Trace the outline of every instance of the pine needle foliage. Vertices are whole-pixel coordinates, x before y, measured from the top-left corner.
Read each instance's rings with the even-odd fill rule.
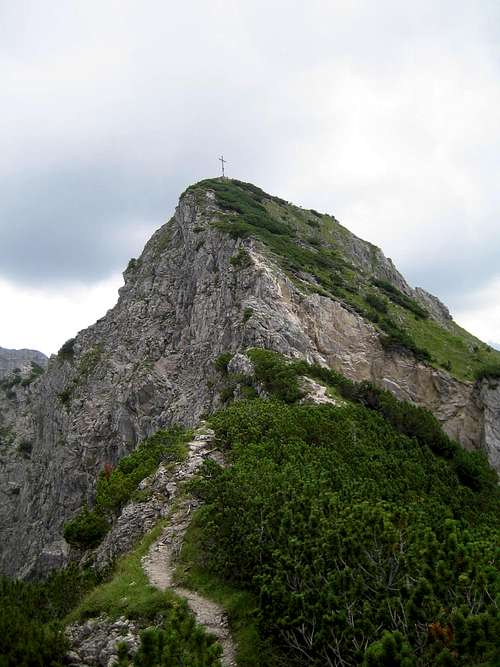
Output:
[[[121,459],[115,467],[107,466],[101,473],[97,482],[94,506],[90,509],[85,505],[77,516],[65,524],[64,535],[69,544],[81,548],[93,548],[100,543],[110,528],[112,516],[131,498],[139,483],[156,469],[160,463],[171,463],[181,460],[185,455],[186,432],[178,427],[165,430],[159,430],[154,435],[140,443],[136,450]]]
[[[227,450],[233,464],[225,470],[209,463],[193,489],[206,504],[199,538],[208,570],[259,599],[260,635],[279,649],[289,665],[395,665],[411,667],[494,665],[498,657],[500,582],[498,563],[500,540],[500,499],[496,476],[482,456],[466,452],[444,434],[432,414],[366,383],[354,384],[333,371],[301,362],[288,362],[270,351],[252,350],[256,380],[279,399],[237,401],[211,418],[219,444]],[[292,373],[310,375],[334,387],[346,400],[343,406],[300,404],[283,394]]]
[[[34,583],[0,577],[0,667],[33,667],[37,666],[62,667],[68,647],[63,631],[62,619],[68,612],[96,582],[96,577],[91,573],[71,567],[53,574],[46,582]]]

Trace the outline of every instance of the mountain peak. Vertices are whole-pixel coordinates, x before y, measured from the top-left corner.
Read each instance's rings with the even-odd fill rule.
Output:
[[[349,232],[333,215],[303,209],[245,182],[218,178],[195,183],[184,192],[172,218],[152,235],[140,257],[129,262],[118,302],[102,319],[80,333],[49,362],[47,371],[28,386],[0,394],[1,427],[7,435],[1,447],[6,464],[0,474],[0,484],[13,490],[0,509],[0,523],[6,527],[1,565],[5,572],[26,576],[43,573],[67,560],[67,547],[62,540],[62,526],[95,491],[96,480],[105,465],[112,466],[158,429],[174,424],[196,425],[202,415],[216,410],[234,396],[234,385],[222,383],[216,369],[219,355],[243,353],[250,348],[262,348],[340,372],[351,380],[372,382],[400,398],[431,409],[447,433],[469,449],[486,449],[492,464],[500,470],[500,425],[497,418],[498,388],[486,380],[474,381],[482,368],[496,365],[499,354],[458,327],[438,300],[421,290],[414,290],[380,249]]]

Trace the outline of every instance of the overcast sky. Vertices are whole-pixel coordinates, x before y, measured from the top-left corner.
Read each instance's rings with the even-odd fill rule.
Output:
[[[171,216],[180,192],[192,182],[219,174],[217,158],[222,151],[229,161],[228,173],[303,206],[331,212],[352,231],[382,247],[413,285],[422,286],[447,302],[457,320],[485,340],[500,342],[500,223],[500,2],[443,0],[243,1],[68,0],[64,2],[0,0],[0,347],[33,347],[54,353],[66,339],[104,314],[115,303],[122,272],[130,256],[137,256],[153,231]]]

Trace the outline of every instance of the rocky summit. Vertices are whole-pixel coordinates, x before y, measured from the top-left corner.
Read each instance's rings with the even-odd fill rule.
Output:
[[[498,541],[500,533],[500,388],[500,354],[461,329],[438,298],[410,285],[378,248],[354,236],[331,215],[302,209],[239,180],[211,179],[192,185],[182,194],[173,217],[153,235],[139,258],[130,260],[116,306],[96,324],[67,341],[48,362],[31,352],[5,352],[0,387],[0,566],[0,662],[8,667],[33,664],[80,667],[189,664],[210,667],[273,667],[277,665],[362,667],[494,667],[500,658]]]
[[[147,437],[170,425],[192,426],[225,403],[215,365],[221,354],[232,354],[236,374],[249,359],[242,354],[249,348],[262,348],[337,371],[353,381],[369,381],[400,398],[431,410],[447,434],[469,450],[484,450],[492,466],[500,471],[500,387],[497,379],[500,354],[459,327],[441,301],[419,288],[413,289],[379,248],[354,236],[331,215],[297,207],[252,185],[229,179],[210,179],[189,187],[181,196],[173,217],[152,236],[139,258],[130,260],[116,306],[94,325],[82,331],[47,362],[39,352],[0,350],[0,486],[3,492],[0,508],[0,568],[5,574],[27,578],[43,575],[67,563],[71,551],[63,536],[63,525],[87,504],[92,507],[98,474],[130,453]]]

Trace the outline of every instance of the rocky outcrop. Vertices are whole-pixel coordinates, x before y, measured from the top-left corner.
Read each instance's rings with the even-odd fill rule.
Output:
[[[449,328],[452,321],[452,317],[447,307],[435,296],[429,293],[422,288],[418,287],[414,291],[414,296],[438,323],[445,328]]]
[[[130,551],[139,538],[152,528],[160,518],[164,518],[170,509],[172,490],[172,470],[161,464],[153,474],[143,480],[138,487],[138,495],[143,495],[143,500],[130,501],[122,510],[103,541],[93,554],[85,554],[83,564],[89,560],[97,571],[103,571],[110,566],[117,557]]]
[[[500,471],[500,380],[485,379],[481,382],[480,393],[480,399],[483,412],[483,429],[481,435],[481,442],[483,450],[485,451],[492,466],[498,471]]]
[[[184,535],[192,516],[192,512],[200,502],[185,492],[185,484],[194,478],[205,460],[210,459],[223,465],[223,455],[214,445],[214,432],[201,422],[192,440],[187,445],[187,455],[181,463],[167,467],[161,464],[155,472],[140,483],[137,491],[148,496],[143,502],[132,501],[126,504],[114,522],[104,541],[95,550],[85,552],[80,564],[90,565],[99,572],[105,569],[119,556],[131,550],[138,540],[155,525],[160,517],[168,520],[160,536],[151,546],[142,560],[144,571],[152,586],[163,591],[167,589],[184,599],[199,624],[220,642],[222,650],[221,664],[228,667],[235,665],[235,645],[230,632],[227,615],[220,605],[193,591],[181,587],[174,582],[174,575]],[[140,645],[140,630],[146,627],[146,621],[140,624],[122,617],[115,620],[103,614],[96,618],[72,624],[65,629],[70,648],[65,661],[74,667],[110,667],[117,663],[117,644],[121,642],[126,644],[129,656],[133,657]],[[162,627],[160,614],[156,626]],[[73,552],[73,559],[78,558],[78,554]]]
[[[434,411],[447,432],[469,448],[483,447],[498,466],[497,418],[494,406],[496,398],[408,356],[384,350],[375,327],[341,302],[301,288],[298,281],[292,281],[277,265],[263,244],[252,238],[233,238],[213,224],[222,216],[212,192],[188,191],[182,198],[172,219],[152,236],[139,259],[130,262],[116,306],[94,325],[78,334],[71,352],[51,358],[46,372],[32,385],[10,397],[0,397],[3,428],[15,436],[0,446],[0,489],[4,490],[0,507],[1,571],[26,577],[44,574],[67,557],[61,537],[64,522],[77,513],[83,503],[92,501],[96,478],[106,463],[114,464],[156,429],[175,423],[193,426],[204,413],[220,406],[213,360],[224,351],[236,353],[252,346],[267,347],[287,355],[329,365],[356,380],[369,379]],[[374,275],[391,281],[404,291],[411,290],[389,260],[377,248],[344,233],[341,241],[352,260],[371,268]],[[243,247],[251,260],[243,266],[230,259]],[[30,443],[29,457],[18,450],[21,438]]]
[[[82,624],[75,623],[67,627],[65,632],[71,648],[66,658],[66,663],[71,667],[111,667],[118,663],[117,645],[121,643],[127,646],[129,655],[134,655],[138,650],[140,643],[140,630],[142,629],[138,623],[124,617],[112,619],[104,615],[97,618],[91,619]]]
[[[42,352],[26,349],[14,350],[0,347],[0,380],[4,378],[16,369],[22,369],[34,362],[44,369],[47,365],[48,359]]]

